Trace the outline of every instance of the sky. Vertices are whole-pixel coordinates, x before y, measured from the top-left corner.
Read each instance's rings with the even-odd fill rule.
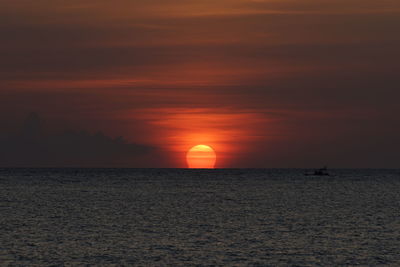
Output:
[[[86,0],[0,0],[0,162],[0,166],[169,167],[186,167],[185,155],[190,148],[199,144],[209,145],[216,151],[218,168],[312,168],[326,165],[337,168],[399,168],[400,100],[400,2],[396,0],[337,0],[333,1],[319,0]]]

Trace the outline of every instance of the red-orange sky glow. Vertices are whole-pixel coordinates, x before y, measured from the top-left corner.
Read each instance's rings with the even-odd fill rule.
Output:
[[[43,117],[43,132],[50,136],[68,130],[96,133],[100,131],[113,139],[123,135],[125,142],[148,147],[130,156],[114,157],[122,162],[117,166],[186,168],[186,151],[199,144],[209,145],[219,153],[215,168],[258,167],[312,167],[326,165],[341,167],[392,167],[398,165],[399,107],[398,103],[400,80],[398,73],[400,12],[400,2],[393,0],[372,1],[344,0],[325,2],[314,0],[186,0],[112,0],[42,0],[34,1],[20,0],[0,2],[0,48],[2,52],[0,66],[0,142],[17,132],[23,119],[32,111]],[[98,166],[98,159],[88,160],[85,166]]]

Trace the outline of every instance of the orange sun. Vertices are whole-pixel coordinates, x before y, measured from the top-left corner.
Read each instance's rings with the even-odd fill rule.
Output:
[[[186,157],[187,163],[189,168],[214,168],[216,160],[216,154],[214,150],[209,146],[205,145],[198,145],[193,147],[187,152]]]

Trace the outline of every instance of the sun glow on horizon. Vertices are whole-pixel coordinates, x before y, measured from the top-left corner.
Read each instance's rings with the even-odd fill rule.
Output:
[[[186,155],[187,165],[188,163],[188,168],[213,168],[215,167],[216,159],[216,154],[214,150],[209,146],[205,145],[196,145],[189,150]]]

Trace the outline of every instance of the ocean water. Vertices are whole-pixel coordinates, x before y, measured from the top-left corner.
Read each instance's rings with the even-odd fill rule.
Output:
[[[227,266],[400,266],[400,170],[332,170],[330,177],[304,176],[304,170],[260,169],[215,170],[143,169],[0,169],[0,266]]]

